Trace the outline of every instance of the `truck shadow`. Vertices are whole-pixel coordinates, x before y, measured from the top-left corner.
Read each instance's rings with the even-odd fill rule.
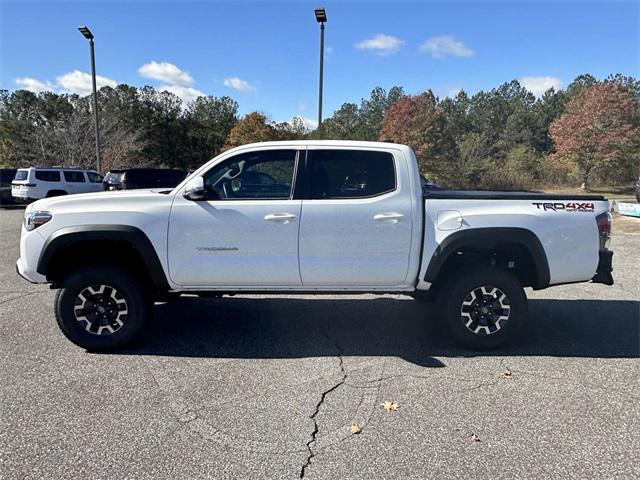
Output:
[[[407,297],[393,297],[335,299],[320,296],[314,299],[272,297],[262,298],[233,297],[217,299],[202,299],[183,297],[173,302],[155,305],[154,320],[137,344],[119,353],[169,356],[266,359],[336,356],[394,356],[424,367],[445,367],[438,357],[515,356],[542,356],[604,358],[640,358],[640,302],[619,300],[529,300],[529,321],[516,341],[508,347],[490,352],[464,350],[450,340],[433,306],[422,304]]]

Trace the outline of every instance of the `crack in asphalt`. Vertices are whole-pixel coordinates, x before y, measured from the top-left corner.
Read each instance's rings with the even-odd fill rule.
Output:
[[[306,444],[306,447],[308,451],[308,456],[300,471],[299,478],[304,478],[308,467],[310,466],[312,459],[316,456],[312,446],[315,442],[320,429],[316,418],[319,413],[321,407],[324,403],[327,396],[340,387],[345,384],[348,376],[347,372],[344,366],[344,360],[342,355],[343,351],[339,344],[329,336],[329,325],[327,325],[327,330],[325,331],[325,335],[328,340],[335,345],[339,353],[339,366],[341,374],[341,379],[336,383],[322,393],[319,401],[316,405],[314,413],[310,417],[314,425],[314,429],[309,440]]]
[[[535,372],[515,369],[508,367],[502,361],[501,363],[504,368],[514,373],[552,380],[562,381],[576,386],[580,386],[588,390],[604,390],[610,393],[616,393],[633,400],[640,400],[640,397],[628,393],[617,389],[613,389],[604,385],[590,384],[580,381],[578,382],[574,381],[569,377],[561,377]]]
[[[442,376],[437,379],[438,383],[442,383],[445,381],[449,380],[476,384],[473,386],[455,391],[460,392],[468,391],[495,385],[501,381],[499,379],[489,382],[479,382],[476,380],[447,376]],[[430,380],[434,380],[433,376],[410,374],[394,374],[396,375],[382,376],[367,383],[375,384],[383,382],[387,380],[391,380],[399,378],[410,378]],[[370,385],[362,386],[353,385],[349,384],[350,387],[355,388],[370,388]]]
[[[24,294],[19,296],[11,297],[2,301],[0,301],[0,305],[7,303],[11,301],[21,299],[25,297],[37,294],[43,292],[32,292],[28,293],[24,293]]]

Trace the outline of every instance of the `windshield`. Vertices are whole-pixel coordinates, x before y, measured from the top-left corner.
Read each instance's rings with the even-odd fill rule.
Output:
[[[19,181],[26,180],[28,176],[28,170],[21,170],[23,169],[16,171],[15,180]]]

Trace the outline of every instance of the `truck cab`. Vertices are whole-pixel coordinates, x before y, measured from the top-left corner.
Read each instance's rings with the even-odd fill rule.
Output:
[[[194,180],[203,180],[204,198],[195,201],[182,195],[176,196],[171,209],[168,236],[168,264],[171,280],[185,289],[228,287],[259,289],[334,290],[403,290],[413,287],[419,262],[421,230],[413,227],[420,224],[422,215],[421,188],[415,164],[407,161],[408,148],[374,143],[365,149],[360,145],[304,145],[287,147],[276,144],[238,150],[211,168],[195,173]]]

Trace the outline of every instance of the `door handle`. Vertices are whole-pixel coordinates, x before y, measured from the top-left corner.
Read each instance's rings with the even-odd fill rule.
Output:
[[[373,220],[387,223],[391,223],[395,224],[404,219],[405,216],[403,214],[392,212],[384,212],[386,213],[381,213],[374,215]]]
[[[275,222],[284,224],[288,224],[289,223],[296,218],[296,216],[292,214],[284,213],[279,213],[275,214],[268,214],[263,218],[267,221]]]

